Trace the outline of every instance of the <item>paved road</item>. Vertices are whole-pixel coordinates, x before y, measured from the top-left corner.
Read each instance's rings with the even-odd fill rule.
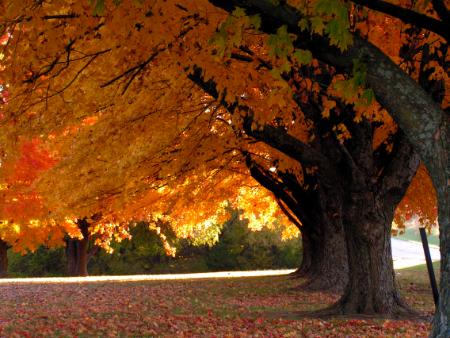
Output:
[[[425,264],[425,261],[423,249],[421,242],[417,242],[401,240],[394,238],[393,237],[391,241],[392,245],[392,252],[394,264],[394,268],[398,269],[422,264]],[[440,260],[439,248],[435,246],[430,246],[430,254],[433,261]]]

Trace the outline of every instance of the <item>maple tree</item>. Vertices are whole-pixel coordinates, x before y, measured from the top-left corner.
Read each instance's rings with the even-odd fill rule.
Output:
[[[87,275],[87,263],[89,255],[87,249],[87,245],[92,238],[97,242],[91,255],[100,247],[108,250],[110,240],[114,237],[118,240],[128,237],[126,226],[119,227],[118,225],[104,222],[102,226],[89,230],[89,225],[85,219],[75,221],[71,218],[63,216],[58,218],[53,215],[44,204],[40,193],[32,186],[38,176],[55,165],[56,161],[43,146],[39,138],[31,141],[19,141],[19,148],[16,154],[10,153],[3,162],[0,171],[2,179],[0,194],[0,207],[1,274],[6,276],[7,266],[7,248],[12,247],[14,251],[24,253],[35,250],[41,245],[51,248],[66,245],[67,249],[69,275]],[[93,222],[99,222],[102,218],[93,216]]]
[[[253,138],[283,151],[292,158],[293,151],[290,143],[276,137],[289,125],[289,133],[284,130],[283,136],[296,135],[299,157],[304,164],[321,158],[309,152],[308,136],[323,137],[312,133],[308,125],[307,111],[292,98],[292,85],[287,85],[282,75],[291,71],[287,56],[294,54],[299,63],[311,63],[311,57],[306,48],[321,61],[335,66],[337,70],[353,74],[353,78],[335,83],[342,93],[351,92],[343,101],[355,96],[367,101],[373,96],[370,90],[349,90],[355,83],[364,84],[371,88],[377,99],[393,116],[414,146],[418,145],[416,128],[423,128],[428,124],[415,121],[411,126],[402,116],[437,116],[442,116],[441,111],[423,91],[403,72],[382,53],[366,40],[348,32],[347,8],[332,1],[322,3],[322,7],[306,7],[314,14],[304,22],[298,11],[287,4],[269,1],[214,1],[191,4],[167,2],[151,6],[143,4],[125,15],[112,15],[125,7],[134,5],[124,2],[119,7],[97,0],[94,11],[86,4],[50,4],[45,7],[10,6],[8,28],[23,25],[34,28],[29,31],[16,30],[22,35],[28,35],[25,41],[40,41],[42,46],[25,46],[23,50],[40,57],[32,67],[21,65],[13,53],[15,62],[5,70],[9,83],[16,85],[6,121],[13,121],[5,135],[21,132],[31,134],[62,130],[94,114],[99,120],[76,135],[77,150],[69,165],[61,168],[67,173],[80,172],[83,179],[99,185],[84,184],[82,191],[93,208],[99,206],[112,210],[136,197],[141,189],[158,190],[161,182],[170,180],[176,187],[176,178],[193,170],[189,155],[195,154],[197,163],[205,162],[208,166],[220,168],[220,161],[227,162],[227,156],[211,159],[211,151],[197,152],[201,145],[220,147],[213,152],[234,157],[233,146],[220,143],[226,131],[204,134],[219,129],[217,119],[211,120],[204,96],[205,91],[218,100],[209,104],[226,106],[233,125],[237,126],[232,132]],[[361,155],[360,146],[352,140],[359,131],[366,143],[372,145],[372,140],[362,131],[372,119],[334,105],[335,100],[320,98],[311,104],[325,107],[317,113],[330,117],[339,112],[342,119],[347,114],[363,122],[354,126],[355,132],[349,131],[350,125],[339,123],[329,126],[331,135],[352,149],[351,156]],[[383,36],[379,17],[368,24],[369,30],[368,39],[378,43]],[[238,5],[260,15],[249,17],[241,10],[227,18],[223,12],[210,12],[209,2],[230,12]],[[428,167],[432,160],[420,146],[418,151],[436,181],[438,170]],[[350,221],[345,236],[366,236],[360,224],[350,228]],[[81,194],[74,194],[70,207],[87,210],[89,205],[79,203]],[[270,38],[246,33],[249,28],[275,34]],[[204,83],[202,90],[195,90],[185,76],[187,72],[191,80]],[[362,179],[364,174],[352,167],[350,180]],[[313,83],[304,80],[303,92],[321,93],[312,89]],[[319,172],[321,179],[329,181],[338,170],[329,173]],[[396,92],[388,89],[394,83],[402,89],[403,96],[399,98]],[[84,164],[86,152],[97,155],[90,164]],[[67,177],[57,192],[68,191]],[[441,234],[445,228],[445,212],[440,217]],[[243,50],[245,39],[251,38],[250,49]],[[342,215],[344,219],[353,215],[348,208]],[[385,48],[400,48],[401,40]],[[234,147],[243,150],[241,136]],[[397,204],[401,190],[392,192]],[[184,98],[188,102],[173,102],[173,97]],[[73,150],[74,141],[70,137],[67,148]],[[23,18],[39,22],[25,25]],[[346,52],[329,47],[329,41]],[[393,34],[402,27],[397,24],[392,28]],[[311,25],[315,34],[303,31]],[[248,66],[248,59],[258,65],[254,68]],[[334,16],[329,22],[319,17]],[[104,48],[99,50],[98,40],[102,40]],[[148,133],[157,141],[149,143]],[[393,213],[392,206],[381,211]],[[295,33],[297,38],[292,44],[291,33]],[[365,61],[359,64],[354,62],[355,57]],[[107,140],[112,145],[100,149]],[[363,202],[367,189],[359,195]],[[123,101],[117,91],[127,95]],[[11,38],[11,46],[20,42]],[[185,147],[187,138],[194,141]],[[192,118],[192,112],[198,112],[198,117]],[[363,271],[366,278],[375,277]],[[389,232],[384,228],[384,241]],[[292,2],[298,8],[302,9],[301,4]],[[245,62],[222,61],[237,59]],[[63,30],[55,30],[62,24]],[[17,82],[17,74],[23,77]]]
[[[441,269],[442,274],[440,303],[436,312],[434,329],[432,334],[435,336],[448,334],[448,322],[450,307],[448,303],[448,250],[449,245],[448,172],[448,113],[440,109],[432,99],[428,96],[390,60],[366,41],[356,37],[352,46],[344,53],[336,52],[330,54],[330,49],[321,48],[328,45],[326,41],[322,46],[321,39],[316,35],[309,45],[312,51],[321,58],[340,68],[348,69],[353,65],[351,60],[358,56],[367,60],[371,66],[367,70],[367,83],[374,91],[379,101],[383,104],[405,132],[427,166],[436,188],[439,204],[440,245],[442,254]],[[266,15],[269,21],[274,20],[280,23],[288,24],[292,32],[299,32],[298,24],[300,16],[289,6],[273,7],[279,5],[263,1],[258,1],[247,3],[236,1],[235,4],[256,8],[258,12]],[[442,20],[441,25],[446,26],[444,19],[449,14],[443,2],[435,1],[432,6]],[[399,98],[397,91],[390,89],[387,83],[394,83],[404,96]],[[448,72],[444,70],[444,79],[448,84]],[[448,107],[448,100],[444,100],[443,108]],[[309,37],[305,35],[301,42],[308,41]],[[230,5],[221,4],[225,7]],[[444,61],[446,57],[444,53]]]
[[[48,216],[48,211],[45,207],[39,194],[32,186],[39,174],[53,166],[55,162],[41,145],[38,138],[31,141],[21,141],[17,154],[10,153],[8,158],[1,163],[0,174],[2,180],[0,192],[1,205],[0,212],[0,238],[2,242],[1,258],[2,262],[2,273],[6,275],[7,265],[7,249],[11,247],[18,252],[34,251],[42,244],[52,248],[63,244],[63,238],[65,234],[74,235],[74,226],[68,219],[57,222]]]

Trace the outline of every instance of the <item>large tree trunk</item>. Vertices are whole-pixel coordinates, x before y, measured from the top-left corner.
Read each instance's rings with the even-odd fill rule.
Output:
[[[87,276],[88,274],[87,266],[89,258],[88,248],[89,246],[89,223],[85,220],[79,220],[77,223],[83,237],[82,239],[76,239],[68,238],[66,241],[67,272],[68,276]]]
[[[312,261],[313,252],[311,240],[310,236],[307,231],[302,231],[304,230],[300,229],[301,235],[302,251],[302,255],[298,269],[291,274],[292,276],[301,278],[305,276],[309,273],[311,267]]]
[[[390,237],[391,237],[391,225],[393,218],[393,212],[386,210],[381,202],[379,204],[371,192],[352,193],[344,217],[344,223],[349,265],[349,282],[341,299],[333,306],[323,312],[343,314],[375,314],[395,316],[412,312],[401,299],[396,286],[392,257]]]
[[[0,240],[0,278],[6,277],[7,275],[8,261],[7,252],[8,248],[8,244],[6,242],[1,239]]]
[[[450,337],[450,194],[449,190],[450,186],[450,116],[448,115],[443,124],[440,134],[440,139],[436,142],[441,145],[436,150],[434,159],[436,168],[433,172],[430,171],[436,190],[439,202],[439,213],[440,249],[441,257],[440,270],[441,274],[439,298],[439,302],[433,323],[432,337]]]
[[[78,226],[83,236],[83,239],[78,240],[77,245],[77,276],[88,276],[87,266],[88,262],[88,257],[89,235],[89,223],[85,220],[78,220]]]
[[[67,238],[66,241],[66,249],[67,271],[67,275],[70,276],[76,276],[77,274],[77,239]]]
[[[305,266],[302,274],[298,275],[308,280],[298,288],[303,290],[318,291],[330,290],[339,292],[343,290],[348,280],[348,266],[344,235],[342,227],[338,227],[323,223],[320,225],[318,224],[304,232],[308,234],[306,237],[309,250],[306,257],[309,261],[309,266]]]

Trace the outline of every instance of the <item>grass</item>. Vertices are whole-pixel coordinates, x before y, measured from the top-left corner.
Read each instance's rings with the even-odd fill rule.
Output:
[[[417,242],[421,242],[421,239],[420,234],[418,229],[412,228],[407,228],[403,234],[393,237],[398,239],[412,241]],[[439,246],[439,237],[437,234],[431,233],[433,234],[427,234],[427,238],[429,245],[432,245]]]
[[[324,308],[338,299],[338,295],[328,293],[293,291],[300,282],[287,276],[258,277],[188,280],[122,282],[97,282],[45,284],[10,283],[0,285],[0,295],[2,302],[0,309],[0,337],[107,337],[128,336],[151,337],[156,336],[179,337],[334,337],[426,337],[430,328],[429,322],[421,320],[395,320],[348,318],[322,319],[282,317],[276,314]],[[402,294],[409,304],[423,315],[431,316],[434,308],[425,265],[397,271],[397,278]]]

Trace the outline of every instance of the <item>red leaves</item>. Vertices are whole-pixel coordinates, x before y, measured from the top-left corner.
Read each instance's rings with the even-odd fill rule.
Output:
[[[66,284],[0,284],[3,305],[0,309],[0,336],[35,336],[37,332],[43,336],[165,336],[188,337],[206,336],[213,337],[399,337],[426,337],[431,324],[423,321],[346,318],[329,319],[299,318],[296,312],[318,309],[333,303],[338,296],[328,293],[291,291],[300,281],[281,277],[178,281],[116,282]],[[428,302],[432,309],[431,293]]]
[[[39,174],[51,168],[57,161],[51,157],[48,151],[47,151],[41,147],[41,141],[38,139],[34,139],[30,141],[23,142],[20,148],[20,156],[14,165],[14,171],[8,179],[8,181],[13,183],[17,181],[31,183],[39,176]]]

